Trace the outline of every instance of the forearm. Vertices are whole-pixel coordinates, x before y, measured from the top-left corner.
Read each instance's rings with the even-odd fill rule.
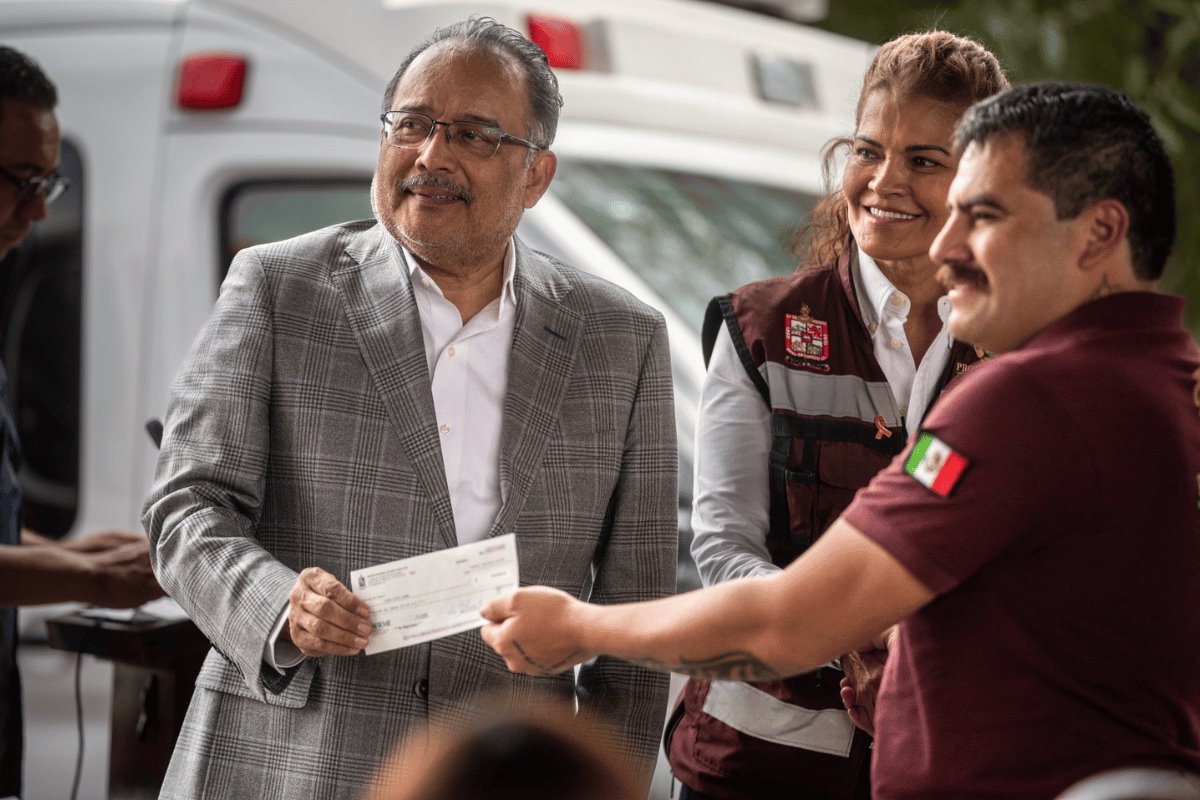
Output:
[[[208,637],[230,656],[253,650],[257,658],[277,620],[297,573],[277,560],[254,539],[249,522],[228,509],[192,506],[190,513],[183,511],[185,497],[195,502],[189,491],[166,497],[154,506],[147,518],[156,570],[164,586]]]
[[[768,575],[780,571],[772,562],[766,541],[769,520],[768,461],[771,444],[770,411],[741,364],[727,330],[723,328],[717,338],[701,396],[696,437],[695,488],[692,520],[693,534],[691,553],[706,587],[734,579]]]
[[[647,603],[610,606],[582,605],[572,609],[579,616],[571,624],[579,633],[583,653],[609,655],[655,670],[674,672],[707,679],[768,680],[813,669],[837,654],[810,647],[807,655],[802,642],[781,649],[779,645],[786,632],[779,627],[772,609],[772,578],[751,578]]]
[[[57,542],[27,528],[22,528],[20,538],[21,545],[26,546],[53,546]]]
[[[609,608],[578,607],[578,630],[583,652],[605,653],[647,666],[713,679],[761,680],[787,676],[811,670],[875,637],[931,600],[935,596],[885,550],[841,519],[802,556],[779,575],[737,581],[655,602]]]
[[[749,577],[764,577],[780,572],[780,568],[771,562],[765,546],[765,536],[755,539],[739,537],[726,530],[708,535],[698,535],[696,523],[693,516],[693,539],[691,553],[704,587]]]
[[[96,594],[100,577],[93,563],[87,558],[66,549],[50,546],[0,545],[0,607],[11,607],[69,601],[90,601]]]
[[[714,454],[711,437],[708,444],[698,444],[692,524],[693,537],[690,550],[704,586],[750,577],[762,577],[778,573],[781,569],[772,563],[766,540],[767,536],[769,500],[766,489],[769,483],[766,467],[768,444],[758,448],[752,444],[741,454],[734,453],[729,446]]]
[[[601,653],[649,667],[713,679],[761,680],[782,677],[811,670],[873,638],[932,599],[934,595],[884,549],[840,519],[817,543],[779,575],[737,581],[652,602],[604,607],[579,603],[561,592],[533,586],[487,604],[481,614],[494,624],[484,628],[484,638],[514,670],[533,673],[557,672]]]
[[[91,533],[81,537],[58,540],[51,539],[29,529],[21,529],[21,544],[25,546],[40,547],[59,547],[79,553],[99,553],[132,544],[146,545],[146,538],[143,533],[123,530],[108,530]]]

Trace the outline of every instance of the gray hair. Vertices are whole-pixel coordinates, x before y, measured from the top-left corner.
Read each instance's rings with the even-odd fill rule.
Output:
[[[460,43],[470,48],[489,52],[509,61],[521,69],[525,77],[531,115],[527,122],[530,140],[542,148],[548,148],[553,142],[557,128],[559,110],[563,104],[556,77],[550,68],[544,50],[517,31],[489,17],[473,17],[436,30],[409,53],[387,86],[383,99],[382,112],[389,112],[393,96],[406,71],[415,59],[432,46],[445,42]]]

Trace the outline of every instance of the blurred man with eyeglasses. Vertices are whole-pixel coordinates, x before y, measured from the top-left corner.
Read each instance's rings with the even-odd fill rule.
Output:
[[[66,183],[58,173],[60,135],[53,109],[56,103],[56,89],[35,63],[11,48],[0,47],[0,132],[0,259],[8,255],[31,231],[33,222],[45,218],[48,205],[66,188]]]
[[[552,680],[512,676],[473,631],[366,657],[370,611],[349,589],[350,571],[514,533],[522,582],[548,582],[575,596],[603,604],[661,596],[674,591],[677,526],[677,462],[669,356],[663,317],[622,290],[536,252],[513,236],[523,211],[539,201],[555,174],[554,138],[561,98],[543,52],[520,34],[490,19],[473,19],[438,30],[409,55],[385,90],[378,164],[371,191],[376,220],[345,224],[242,252],[235,258],[214,313],[173,387],[156,482],[144,514],[158,577],[213,642],[161,794],[165,798],[361,797],[379,764],[419,729],[457,725],[473,717],[482,693],[525,709],[567,702],[614,722],[614,744],[648,785],[665,710],[667,681],[643,668],[601,659]]]
[[[139,532],[109,531],[59,543],[21,526],[21,491],[17,476],[21,459],[16,424],[4,389],[8,377],[0,365],[0,447],[3,451],[0,475],[0,799],[21,796],[23,745],[21,692],[16,658],[18,606],[53,602],[82,601],[110,607],[131,607],[162,595],[149,566],[147,539]],[[58,173],[60,136],[54,109],[57,102],[56,88],[36,63],[17,50],[0,45],[0,261],[30,234],[33,223],[46,217],[48,207],[68,186]]]

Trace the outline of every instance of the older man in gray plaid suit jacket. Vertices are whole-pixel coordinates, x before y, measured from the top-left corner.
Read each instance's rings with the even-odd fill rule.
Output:
[[[512,676],[473,632],[366,657],[365,607],[345,587],[350,570],[515,532],[523,583],[548,584],[604,604],[667,595],[674,585],[677,468],[668,349],[662,317],[621,290],[527,248],[512,236],[523,209],[536,203],[554,176],[553,137],[561,98],[539,48],[492,20],[472,20],[437,32],[405,61],[386,91],[380,157],[371,197],[379,221],[345,224],[238,254],[213,315],[174,385],[156,483],[144,517],[159,579],[212,642],[161,796],[172,798],[359,798],[383,759],[422,722],[455,724],[473,715],[480,695],[521,706],[573,698],[613,720],[616,742],[649,777],[665,705],[666,677],[604,658],[552,679]]]

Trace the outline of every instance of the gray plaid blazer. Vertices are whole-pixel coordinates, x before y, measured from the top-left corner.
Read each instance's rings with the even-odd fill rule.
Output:
[[[174,383],[154,488],[143,513],[156,575],[212,642],[163,789],[163,798],[359,798],[382,763],[419,723],[457,724],[478,712],[481,694],[494,704],[530,705],[573,698],[616,723],[616,743],[642,770],[652,768],[665,709],[667,676],[605,658],[553,678],[513,676],[473,631],[379,655],[309,659],[282,678],[262,661],[263,647],[300,569],[319,565],[348,585],[351,570],[456,545],[456,535],[442,461],[418,312],[400,251],[382,226],[360,221],[245,250],[234,261],[211,319]],[[677,461],[668,347],[663,317],[618,288],[517,244],[517,313],[503,423],[500,471],[502,504],[489,535],[516,533],[522,584],[546,584],[603,604],[658,598],[674,590],[677,526]]]

